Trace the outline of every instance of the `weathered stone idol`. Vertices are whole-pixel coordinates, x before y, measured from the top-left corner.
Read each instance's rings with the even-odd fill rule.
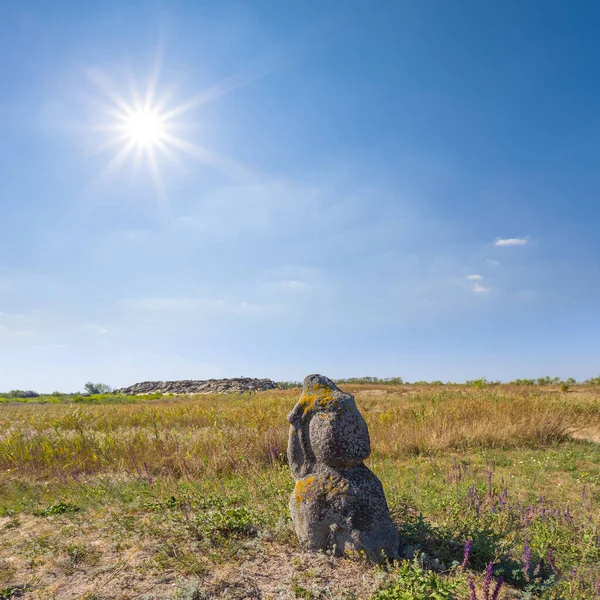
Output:
[[[289,415],[290,429],[288,449],[288,459],[296,484],[290,502],[291,514],[296,532],[302,544],[312,550],[328,550],[339,556],[364,553],[370,560],[393,559],[399,556],[399,536],[390,516],[381,482],[362,462],[370,455],[370,440],[367,426],[352,395],[343,392],[327,377],[316,374],[305,377],[301,398]]]

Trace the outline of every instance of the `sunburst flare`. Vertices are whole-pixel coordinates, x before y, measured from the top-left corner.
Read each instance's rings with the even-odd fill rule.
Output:
[[[99,72],[94,71],[89,74],[92,81],[102,90],[109,100],[103,108],[109,120],[99,128],[110,133],[106,148],[118,148],[101,175],[102,179],[115,173],[130,159],[136,171],[144,165],[149,169],[156,192],[159,197],[164,197],[164,187],[161,174],[159,156],[162,155],[170,159],[176,159],[178,154],[185,154],[198,160],[206,166],[234,179],[250,177],[250,172],[245,167],[209,149],[185,139],[175,134],[183,129],[182,116],[204,104],[247,84],[252,80],[247,78],[237,80],[231,78],[220,84],[211,87],[189,100],[170,106],[168,93],[157,98],[158,82],[158,68],[155,69],[148,83],[146,94],[140,94],[134,85],[130,85],[131,101],[118,91],[116,86]]]

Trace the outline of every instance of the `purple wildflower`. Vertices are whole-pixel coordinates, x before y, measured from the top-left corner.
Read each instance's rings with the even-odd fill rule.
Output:
[[[475,489],[475,484],[473,484],[469,489],[468,496],[469,494],[469,507],[473,509]]]
[[[145,471],[147,480],[149,485],[152,486],[153,484],[153,479],[151,475],[147,465],[145,461],[143,464]]]
[[[552,571],[555,575],[559,574],[558,570],[555,564],[553,552],[553,548],[549,546],[547,555],[548,563]]]
[[[525,543],[523,557],[524,564],[523,569],[527,582],[530,578],[531,562],[531,550],[527,541]]]
[[[280,450],[277,439],[274,443],[267,442],[267,446],[268,458],[270,464],[275,464],[280,456]]]
[[[470,537],[466,542],[464,546],[464,557],[463,562],[461,566],[463,570],[465,569],[469,560],[471,552],[472,544],[472,540]]]
[[[470,600],[477,600],[477,597],[476,590],[474,582],[472,578],[469,578],[470,598]]]
[[[491,597],[491,600],[498,600],[498,596],[501,588],[503,584],[504,580],[503,576],[500,576],[496,582],[496,584]]]
[[[488,493],[488,498],[490,498],[492,494],[492,485],[493,471],[491,467],[486,473],[487,477]]]
[[[490,600],[489,595],[490,591],[490,587],[492,580],[493,567],[493,563],[491,561],[487,567],[486,571],[486,575],[483,588],[484,600]]]
[[[506,506],[508,501],[508,492],[507,488],[504,488],[504,489],[500,497],[499,496],[499,501],[502,506]]]
[[[596,597],[600,597],[600,581],[599,579],[596,583],[595,589],[595,593]]]

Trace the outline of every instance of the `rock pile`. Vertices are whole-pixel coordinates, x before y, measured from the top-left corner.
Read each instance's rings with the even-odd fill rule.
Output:
[[[277,384],[269,379],[243,378],[199,380],[159,381],[150,381],[138,383],[128,387],[117,389],[114,393],[129,395],[141,395],[159,392],[163,394],[199,394],[222,393],[240,393],[250,391],[264,391],[278,388]]]
[[[370,455],[370,440],[367,426],[355,403],[353,396],[343,392],[329,379],[320,375],[310,375],[305,378],[302,394],[299,401],[288,416],[290,427],[288,450],[288,461],[293,475],[297,481],[289,504],[295,529],[302,544],[312,550],[330,551],[337,555],[352,555],[363,552],[370,560],[394,559],[399,557],[399,534],[391,519],[381,482],[362,462]]]

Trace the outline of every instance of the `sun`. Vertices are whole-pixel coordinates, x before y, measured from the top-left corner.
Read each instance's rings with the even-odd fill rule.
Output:
[[[166,87],[161,92],[159,84],[160,62],[158,59],[143,94],[133,79],[123,88],[114,84],[112,80],[101,71],[90,69],[87,74],[90,80],[106,98],[98,102],[101,118],[92,128],[103,133],[105,140],[99,151],[113,150],[114,154],[98,178],[98,182],[104,182],[122,168],[128,160],[133,165],[133,173],[136,177],[145,162],[159,200],[167,202],[159,164],[162,156],[172,163],[179,163],[179,154],[187,155],[201,162],[207,167],[233,179],[248,179],[254,175],[243,166],[193,141],[184,139],[178,135],[183,131],[193,131],[197,125],[189,126],[181,120],[184,115],[221,96],[248,84],[254,79],[247,77],[232,77],[206,88],[195,96],[174,105],[171,105],[173,85]]]
[[[138,146],[155,146],[165,139],[167,133],[163,118],[156,109],[152,110],[148,109],[139,109],[125,116],[122,129],[129,141],[134,143]]]

